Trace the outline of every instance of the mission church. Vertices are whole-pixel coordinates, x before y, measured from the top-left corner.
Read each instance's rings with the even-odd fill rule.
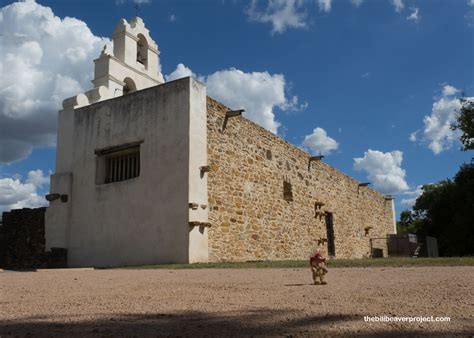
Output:
[[[393,199],[373,190],[325,163],[321,156],[313,157],[244,117],[238,107],[228,107],[206,95],[206,86],[190,77],[165,83],[159,67],[159,50],[140,17],[135,17],[129,22],[122,19],[113,32],[113,52],[105,48],[95,63],[93,89],[64,100],[63,109],[59,112],[56,169],[52,176],[45,222],[46,248],[67,248],[67,262],[70,267],[92,266],[101,267],[169,263],[306,259],[317,247],[325,254],[339,258],[362,258],[372,255],[371,238],[381,238],[396,232]],[[378,248],[386,254],[386,245]]]

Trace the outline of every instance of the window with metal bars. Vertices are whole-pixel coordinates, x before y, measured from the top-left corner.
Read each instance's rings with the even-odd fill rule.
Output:
[[[105,178],[104,183],[109,183],[118,182],[134,178],[139,176],[140,172],[140,154],[139,147],[132,149],[128,149],[119,153],[108,154],[105,159]]]

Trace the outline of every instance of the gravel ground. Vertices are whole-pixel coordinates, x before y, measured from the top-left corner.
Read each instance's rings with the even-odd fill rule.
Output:
[[[312,285],[310,269],[210,269],[188,270],[100,270],[88,271],[0,272],[0,335],[49,335],[138,336],[147,335],[238,336],[242,335],[281,336],[333,336],[337,334],[387,335],[413,334],[424,335],[472,335],[474,331],[474,267],[413,267],[409,268],[347,268],[331,269],[327,277],[329,284],[325,286]],[[365,322],[363,316],[449,316],[450,322],[401,323],[397,322]]]

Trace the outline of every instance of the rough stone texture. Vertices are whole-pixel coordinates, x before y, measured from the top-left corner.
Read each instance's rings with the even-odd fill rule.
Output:
[[[335,253],[337,258],[362,258],[370,255],[369,239],[373,237],[384,237],[393,232],[393,215],[391,201],[385,199],[383,195],[367,187],[358,187],[359,182],[321,161],[312,161],[310,168],[308,154],[241,116],[229,118],[224,133],[222,129],[225,112],[231,109],[208,97],[207,103],[208,123],[208,159],[211,169],[208,174],[209,220],[212,226],[209,230],[209,261],[218,261],[306,259],[318,247],[327,255],[327,230],[323,212],[333,212],[335,240]],[[386,242],[377,240],[375,247],[381,248],[386,256]],[[316,202],[322,202],[321,215],[317,217],[315,207]],[[292,196],[284,195],[284,184],[288,186],[290,182]]]
[[[45,238],[45,233],[44,216],[46,208],[38,208],[34,209],[24,208],[2,213],[2,225],[0,229],[1,246],[0,247],[0,267],[8,269],[31,269],[39,267],[43,264],[44,260]]]

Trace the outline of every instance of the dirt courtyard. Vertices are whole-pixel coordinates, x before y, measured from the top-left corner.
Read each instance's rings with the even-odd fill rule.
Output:
[[[331,269],[327,277],[329,284],[325,286],[312,285],[310,269],[233,269],[137,270],[127,269],[83,271],[0,272],[0,335],[104,335],[120,336],[165,335],[221,336],[225,335],[298,336],[332,335],[345,333],[369,335],[391,334],[474,334],[474,267],[409,267],[403,268],[345,268]],[[364,322],[364,316],[418,316],[451,317],[451,322]]]

